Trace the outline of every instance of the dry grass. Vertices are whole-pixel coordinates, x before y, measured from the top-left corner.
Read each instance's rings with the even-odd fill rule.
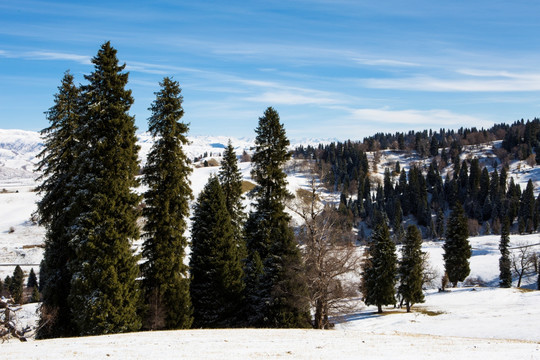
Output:
[[[243,180],[242,183],[242,193],[245,193],[250,191],[254,189],[256,185],[253,183],[249,181]]]

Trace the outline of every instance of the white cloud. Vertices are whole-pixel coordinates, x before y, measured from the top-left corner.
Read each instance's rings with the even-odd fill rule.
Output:
[[[530,74],[516,75],[506,74],[503,76],[500,75],[495,78],[487,79],[476,79],[480,77],[493,77],[493,73],[486,72],[481,75],[477,72],[474,79],[443,79],[426,76],[390,79],[367,79],[361,80],[361,83],[368,88],[423,91],[450,92],[515,92],[540,91],[540,74]]]
[[[411,62],[403,61],[388,59],[371,59],[355,58],[354,60],[360,64],[364,65],[375,66],[401,67],[413,67],[420,66],[420,64],[415,63]]]
[[[351,110],[352,117],[357,120],[379,123],[394,124],[400,125],[415,126],[420,125],[427,128],[450,127],[469,126],[484,127],[492,125],[494,122],[468,115],[454,113],[450,111],[442,109],[424,110],[417,110],[413,109],[403,110],[393,110],[382,108],[384,109],[355,109]]]
[[[42,51],[35,51],[31,52],[22,53],[21,57],[30,59],[35,60],[65,60],[78,62],[82,64],[91,64],[91,57],[83,55],[74,54],[58,52]]]
[[[289,91],[268,91],[256,96],[246,98],[247,101],[251,101],[260,102],[278,105],[330,105],[339,103],[339,100],[316,93],[311,94]]]

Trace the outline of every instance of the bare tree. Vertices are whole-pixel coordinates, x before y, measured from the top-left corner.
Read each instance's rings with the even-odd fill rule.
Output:
[[[344,300],[357,296],[357,285],[351,280],[351,276],[359,267],[361,257],[357,251],[352,232],[345,229],[343,220],[337,212],[320,198],[316,180],[312,178],[309,190],[298,189],[295,199],[289,203],[289,208],[300,218],[301,222],[298,233],[298,239],[301,245],[306,271],[310,302],[315,311],[314,328],[325,329],[330,327],[329,317],[343,314],[352,310],[354,304]]]
[[[511,259],[512,269],[514,273],[518,278],[517,288],[521,287],[522,277],[528,274],[534,272],[536,264],[537,258],[531,246],[522,243],[518,243],[511,251]]]

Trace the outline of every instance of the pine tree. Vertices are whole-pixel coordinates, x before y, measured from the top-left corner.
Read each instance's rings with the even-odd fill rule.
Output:
[[[23,300],[24,275],[23,271],[19,265],[17,265],[14,270],[9,286],[10,293],[15,303],[22,304]]]
[[[226,198],[219,181],[215,176],[211,176],[203,191],[199,194],[194,210],[193,217],[190,266],[191,272],[191,296],[194,312],[194,321],[193,326],[197,328],[202,327],[230,327],[238,325],[239,313],[244,288],[242,262],[240,251],[235,238],[234,227],[226,203]]]
[[[183,114],[181,90],[178,82],[165,77],[160,84],[161,90],[155,93],[156,97],[150,108],[149,131],[155,140],[148,157],[147,163],[143,171],[144,175],[143,181],[148,188],[144,195],[146,206],[143,211],[146,221],[144,232],[143,256],[147,261],[140,266],[144,277],[143,288],[148,309],[145,326],[150,329],[169,329],[190,328],[192,321],[192,313],[189,289],[188,267],[184,262],[187,240],[184,235],[187,225],[186,220],[189,215],[189,200],[193,199],[188,176],[192,171],[189,160],[181,147],[189,143],[186,136],[189,126],[181,121]]]
[[[27,281],[27,285],[25,285],[29,288],[33,288],[38,286],[38,283],[36,275],[33,269],[34,268],[31,268]]]
[[[224,152],[218,176],[220,182],[225,196],[226,206],[230,214],[237,245],[241,252],[241,256],[245,258],[245,242],[243,236],[243,229],[245,221],[244,207],[242,203],[243,199],[242,192],[242,175],[238,167],[238,161],[230,139],[228,145]]]
[[[499,247],[501,254],[499,261],[500,277],[500,287],[504,288],[508,288],[512,286],[512,277],[511,266],[510,253],[508,248],[510,240],[510,226],[508,218],[505,218],[502,225],[501,230],[501,237]]]
[[[458,201],[454,207],[449,217],[447,225],[446,241],[443,246],[444,253],[443,256],[445,263],[445,270],[451,283],[456,287],[458,282],[464,280],[470,274],[469,259],[471,256],[471,247],[468,240],[468,227],[467,220],[463,208]]]
[[[139,197],[133,190],[138,184],[135,176],[138,171],[138,163],[134,119],[128,112],[133,101],[130,90],[125,89],[129,75],[123,72],[125,65],[119,65],[114,48],[107,41],[92,60],[94,72],[84,78],[90,83],[82,87],[82,99],[81,126],[76,128],[79,151],[75,162],[76,180],[70,184],[75,190],[76,197],[70,207],[77,215],[72,227],[73,232],[70,244],[76,256],[68,265],[73,273],[69,298],[71,314],[79,335],[115,333],[140,329],[141,322],[137,312],[139,293],[136,281],[138,274],[137,258],[131,248],[131,240],[139,238],[139,230],[137,224]]]
[[[362,274],[363,280],[363,284],[362,288],[365,305],[376,305],[378,309],[378,313],[382,313],[382,305],[395,304],[395,286],[397,271],[397,260],[394,243],[390,238],[389,229],[385,221],[378,222],[372,234],[371,243],[369,247],[367,260],[366,260]]]
[[[40,287],[42,291],[42,303],[40,309],[40,317],[38,330],[36,334],[36,338],[45,338],[71,336],[75,334],[68,301],[71,285],[72,272],[68,263],[75,257],[70,242],[72,234],[71,230],[77,210],[72,206],[74,197],[75,183],[75,163],[80,149],[76,130],[80,124],[80,113],[79,90],[74,84],[74,77],[67,71],[55,97],[55,103],[46,114],[50,124],[48,128],[40,132],[44,139],[44,149],[39,155],[38,169],[42,174],[38,180],[43,182],[37,187],[41,197],[37,204],[37,213],[39,217],[39,224],[46,228],[44,253],[40,268]]]
[[[533,231],[534,217],[535,209],[534,186],[531,179],[529,179],[527,184],[526,189],[522,194],[519,209],[519,221],[523,223],[524,228],[523,230],[530,233]],[[524,231],[520,231],[521,234]]]
[[[255,152],[252,158],[252,177],[257,184],[253,191],[255,201],[254,208],[246,223],[246,233],[248,256],[246,266],[246,297],[247,305],[246,312],[251,317],[247,321],[252,325],[271,327],[310,327],[307,297],[305,282],[302,278],[302,263],[300,253],[289,224],[290,218],[286,212],[284,202],[290,195],[286,188],[287,182],[283,168],[290,155],[287,149],[289,143],[277,112],[270,106],[260,119],[256,131]]]
[[[422,291],[423,273],[422,262],[423,264],[422,239],[420,231],[416,226],[410,225],[407,229],[402,251],[402,256],[400,261],[398,270],[400,282],[398,291],[405,303],[408,313],[413,304],[424,302],[424,296]]]

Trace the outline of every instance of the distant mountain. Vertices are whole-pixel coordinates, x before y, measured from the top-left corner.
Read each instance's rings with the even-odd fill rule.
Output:
[[[19,130],[12,130],[0,129],[0,180],[5,181],[12,179],[21,179],[32,180],[37,176],[34,172],[35,166],[38,161],[37,157],[43,147],[43,140],[38,132]],[[193,159],[202,156],[206,154],[210,157],[216,157],[221,155],[230,140],[236,151],[237,155],[241,155],[244,151],[251,153],[254,146],[254,139],[246,138],[235,138],[223,136],[188,136],[190,144],[184,149],[189,158]],[[141,147],[139,156],[143,165],[153,143],[153,139],[149,133],[141,133],[136,135],[139,139],[138,143]],[[316,146],[320,143],[329,143],[336,140],[322,140],[310,138],[312,139],[291,140],[291,150],[301,145],[305,146],[309,145]]]

